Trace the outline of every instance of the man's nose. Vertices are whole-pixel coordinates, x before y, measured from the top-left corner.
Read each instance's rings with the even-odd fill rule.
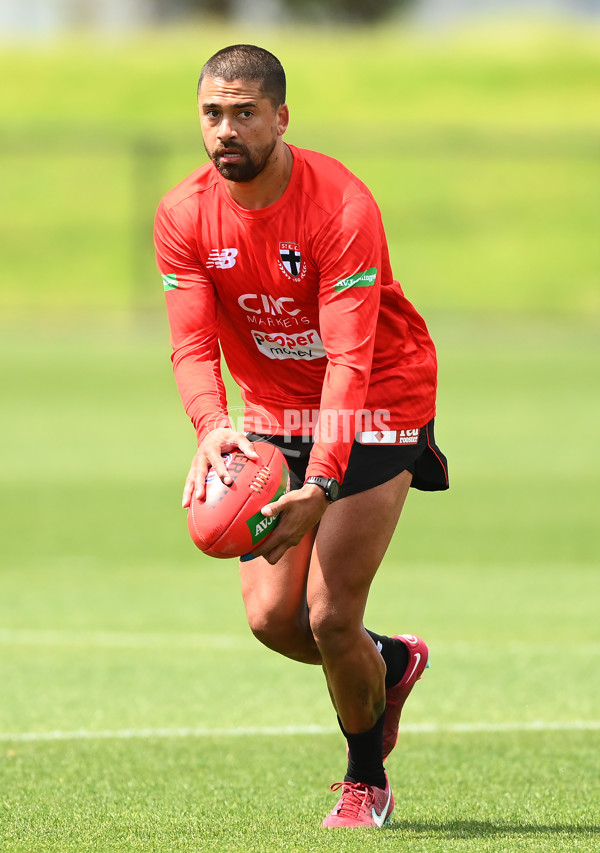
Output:
[[[231,122],[227,117],[223,117],[219,126],[218,134],[218,138],[222,141],[228,140],[233,138],[236,136],[236,132]]]

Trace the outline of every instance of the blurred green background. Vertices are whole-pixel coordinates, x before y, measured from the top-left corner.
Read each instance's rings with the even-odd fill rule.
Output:
[[[82,34],[40,44],[3,45],[0,95],[3,264],[0,299],[4,436],[0,448],[4,566],[43,566],[49,558],[97,556],[103,548],[144,565],[143,553],[192,561],[184,525],[176,508],[195,439],[181,408],[170,371],[168,332],[152,244],[152,220],[160,196],[204,160],[195,104],[196,79],[204,59],[225,43],[256,40],[279,55],[287,70],[292,119],[288,140],[339,157],[371,187],[383,211],[395,272],[431,327],[440,354],[439,440],[451,461],[453,489],[433,510],[444,534],[422,548],[419,523],[427,533],[429,504],[414,501],[416,534],[397,546],[416,560],[482,564],[597,563],[598,460],[599,192],[598,30],[591,27],[506,22],[435,33],[399,27],[258,30],[199,26],[145,32],[110,42]],[[7,605],[6,620],[26,625],[46,620]],[[110,622],[128,620],[118,607]]]
[[[260,28],[195,24],[99,40],[82,33],[42,42],[3,43],[1,54],[0,147],[2,270],[0,281],[0,383],[3,407],[0,452],[0,734],[160,728],[333,724],[327,750],[308,736],[299,773],[320,778],[306,813],[285,849],[332,850],[316,834],[340,746],[323,684],[313,669],[292,666],[249,640],[234,565],[201,557],[188,537],[179,497],[195,443],[171,376],[169,336],[152,245],[152,220],[161,195],[205,159],[195,107],[196,82],[203,60],[228,42],[255,41],[276,53],[286,66],[292,119],[288,141],[323,151],[345,162],[370,186],[381,206],[396,275],[427,320],[440,353],[440,391],[436,435],[450,462],[452,489],[441,495],[412,494],[371,596],[367,619],[376,630],[422,632],[434,648],[433,665],[406,718],[426,725],[563,723],[569,733],[516,734],[509,754],[497,733],[456,741],[457,761],[449,760],[447,735],[413,741],[417,779],[403,831],[428,851],[474,849],[501,849],[588,850],[597,768],[598,681],[592,677],[600,649],[598,620],[600,361],[600,189],[599,30],[589,26],[505,21],[435,32],[398,26]],[[213,842],[211,849],[266,852],[277,845],[252,829],[271,825],[264,800],[252,787],[255,742],[223,736],[220,748],[213,740],[186,742],[169,782],[162,778],[147,741],[112,747],[15,742],[3,752],[5,850],[186,849],[217,832],[213,810],[228,802],[228,774],[212,793],[222,756],[239,771],[241,809],[231,816],[240,838]],[[259,752],[280,792],[288,789],[287,768],[301,763],[293,736]],[[281,825],[289,825],[285,803],[277,800]],[[180,826],[170,809],[171,800],[183,809]],[[87,839],[72,815],[86,815]],[[472,774],[475,747],[482,767]],[[412,814],[431,818],[413,827]],[[229,701],[233,679],[239,703]]]
[[[3,263],[0,297],[3,405],[2,478],[3,565],[38,570],[50,559],[95,559],[107,548],[102,571],[111,571],[111,555],[123,554],[143,572],[147,555],[196,563],[178,507],[181,487],[194,447],[194,434],[181,408],[170,369],[168,331],[152,244],[152,218],[161,195],[205,159],[195,106],[196,79],[204,59],[225,43],[256,40],[279,55],[287,70],[292,120],[287,139],[340,158],[371,187],[383,211],[395,273],[430,325],[440,356],[438,438],[451,463],[453,488],[447,497],[412,501],[405,537],[394,546],[413,560],[452,565],[596,565],[598,556],[599,319],[600,115],[598,108],[599,30],[589,27],[520,22],[458,28],[442,33],[391,26],[363,28],[263,29],[205,26],[147,31],[111,42],[83,34],[37,44],[3,45],[0,99]],[[66,614],[22,611],[8,600],[4,618],[12,625],[51,627]],[[441,535],[428,539],[429,512],[435,513]],[[109,621],[126,625],[128,614],[116,604]]]
[[[600,30],[592,26],[504,21],[437,32],[398,26],[259,29],[201,25],[145,31],[110,41],[82,33],[40,43],[5,44],[1,53],[0,126],[3,258],[0,310],[4,408],[1,468],[5,521],[28,528],[12,492],[15,482],[27,494],[79,477],[78,490],[113,471],[128,488],[152,482],[157,509],[174,507],[193,446],[193,433],[181,409],[170,372],[168,332],[152,245],[153,215],[161,195],[205,159],[195,105],[196,82],[203,60],[225,43],[256,40],[280,56],[287,71],[292,120],[287,139],[340,158],[371,187],[382,208],[395,273],[431,327],[440,354],[439,440],[451,458],[455,492],[443,506],[463,525],[487,511],[482,548],[460,535],[455,545],[488,560],[490,536],[501,544],[535,508],[530,494],[551,477],[560,478],[536,495],[535,511],[545,532],[523,537],[522,549],[544,553],[544,536],[556,543],[550,554],[595,553],[596,540],[579,530],[593,512],[600,470],[597,454],[600,188],[598,84]],[[502,474],[490,487],[503,501],[476,495],[477,479],[493,470]],[[73,501],[51,501],[67,529]],[[2,548],[33,547],[34,539],[6,536]]]
[[[219,46],[239,40],[256,40],[280,56],[286,68],[292,119],[288,140],[340,158],[370,185],[382,208],[396,272],[422,310],[462,316],[476,313],[597,319],[600,313],[598,229],[599,137],[597,29],[504,23],[441,35],[399,28],[257,31],[205,28],[148,33],[112,44],[99,44],[84,36],[36,47],[21,45],[2,50],[1,126],[4,266],[0,308],[5,319],[33,311],[62,317],[89,310],[106,314],[160,308],[150,238],[152,213],[161,194],[204,160],[195,106],[195,84],[203,61]]]

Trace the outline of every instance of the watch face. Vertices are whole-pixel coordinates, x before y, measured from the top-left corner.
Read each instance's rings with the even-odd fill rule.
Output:
[[[338,481],[333,478],[329,478],[314,476],[312,476],[307,479],[306,483],[314,483],[322,488],[328,500],[332,502],[338,499],[340,491],[340,487]]]
[[[327,493],[330,500],[333,501],[337,500],[339,496],[340,487],[338,482],[334,479],[330,479],[328,483]]]

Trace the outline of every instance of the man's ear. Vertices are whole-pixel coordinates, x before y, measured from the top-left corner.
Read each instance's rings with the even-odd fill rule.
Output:
[[[289,109],[286,103],[278,107],[277,114],[277,127],[279,136],[283,136],[286,131],[289,124],[290,117],[289,113]]]

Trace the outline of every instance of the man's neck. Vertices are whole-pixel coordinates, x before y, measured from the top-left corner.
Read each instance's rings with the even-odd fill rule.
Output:
[[[293,156],[291,151],[285,143],[281,142],[274,150],[265,168],[256,178],[248,182],[242,182],[226,181],[227,190],[232,199],[242,208],[250,210],[258,210],[270,206],[280,199],[289,184],[293,166]]]

